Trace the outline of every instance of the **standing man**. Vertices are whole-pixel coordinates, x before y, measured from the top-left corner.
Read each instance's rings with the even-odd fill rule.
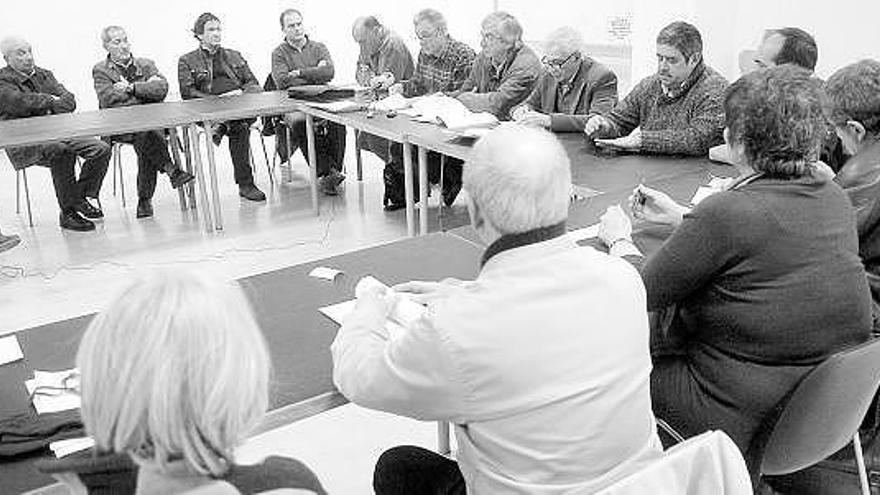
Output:
[[[472,112],[490,112],[500,119],[505,120],[509,118],[509,110],[526,99],[532,92],[541,73],[541,63],[533,51],[522,42],[523,30],[517,19],[509,13],[500,11],[489,14],[481,23],[481,52],[476,58],[470,75],[463,85],[456,97]]]
[[[198,17],[193,28],[193,34],[200,44],[199,48],[180,57],[178,64],[178,75],[181,97],[187,99],[232,95],[263,91],[240,52],[220,46],[222,29],[220,19],[207,11]],[[255,186],[250,161],[250,126],[252,119],[222,122],[213,129],[215,145],[219,143],[224,134],[228,135],[230,155],[233,163],[235,180],[238,185],[240,196],[251,201],[264,201],[267,196]]]
[[[107,26],[101,32],[102,45],[109,55],[93,67],[92,74],[100,109],[127,106],[164,101],[168,91],[167,79],[160,73],[151,59],[133,57],[125,30],[119,26]],[[153,130],[113,137],[109,140],[133,144],[138,160],[138,170],[137,181],[138,199],[136,218],[152,217],[153,213],[151,200],[155,191],[158,171],[162,171],[167,174],[173,188],[177,189],[194,178],[174,163],[169,153],[163,130]]]
[[[609,112],[617,102],[617,77],[611,70],[582,53],[583,40],[579,32],[571,27],[562,27],[551,32],[546,39],[546,55],[541,59],[546,71],[540,78],[535,89],[527,100],[510,112],[513,120],[526,125],[534,125],[556,132],[582,132],[587,120],[592,116]]]
[[[706,65],[703,60],[701,35],[694,25],[679,21],[668,25],[661,30],[656,39],[658,64],[657,73],[644,79],[608,114],[594,116],[587,121],[584,131],[587,136],[594,140],[597,146],[614,150],[655,154],[673,154],[699,156],[707,155],[709,148],[721,143],[724,124],[723,98],[728,82],[718,73]]]
[[[271,58],[272,74],[277,89],[285,90],[290,87],[311,84],[326,84],[334,78],[334,66],[329,51],[323,43],[312,40],[306,35],[301,12],[296,9],[288,9],[280,14],[281,28],[285,38],[283,42],[273,50]],[[346,178],[341,172],[344,159],[346,131],[345,126],[320,119],[315,119],[315,138],[317,166],[317,174],[322,192],[327,195],[338,195],[338,185]],[[304,156],[308,158],[308,143],[306,132],[305,115],[300,112],[294,112],[284,115],[285,125],[290,129],[291,139],[288,150],[291,154],[301,147]]]
[[[55,192],[61,212],[59,222],[62,229],[77,231],[90,231],[96,229],[93,220],[103,219],[103,213],[97,205],[101,185],[107,170],[111,154],[110,146],[97,138],[81,138],[62,141],[57,143],[10,148],[6,150],[11,162],[16,169],[21,169],[34,165],[48,166],[51,170]],[[0,49],[7,65],[0,70],[0,121],[37,116],[73,112],[76,106],[75,97],[55,77],[52,72],[35,65],[31,45],[22,38],[10,37],[0,42]],[[75,170],[77,155],[84,159],[78,179]]]
[[[448,34],[446,20],[441,13],[433,9],[424,9],[415,15],[413,21],[415,33],[421,46],[414,75],[408,80],[396,82],[389,88],[389,92],[402,94],[406,97],[420,96],[439,92],[454,92],[460,89],[469,75],[475,58],[475,51],[464,43],[454,39]],[[395,143],[391,146],[392,161],[387,164],[383,175],[385,182],[385,210],[395,210],[405,207],[403,168],[402,145]],[[461,188],[461,161],[447,156],[444,173],[443,200],[447,206],[452,205]],[[439,183],[441,156],[435,152],[428,152],[428,178],[430,183]],[[417,164],[417,156],[412,162]]]
[[[412,56],[403,39],[395,33],[381,24],[375,16],[357,17],[352,26],[352,38],[361,46],[356,72],[356,79],[359,84],[379,90],[387,90],[393,83],[411,79],[414,69]],[[358,144],[360,148],[373,152],[388,166],[391,161],[390,142],[383,138],[362,132],[359,135]]]

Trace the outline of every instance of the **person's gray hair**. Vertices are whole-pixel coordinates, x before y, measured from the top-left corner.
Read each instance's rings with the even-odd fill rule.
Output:
[[[481,25],[484,29],[489,28],[497,28],[498,33],[505,42],[509,44],[517,44],[522,42],[522,37],[523,31],[521,26],[517,19],[512,15],[503,11],[496,11],[486,16],[483,20]]]
[[[130,454],[138,463],[152,464],[164,471],[170,461],[182,458],[191,472],[218,477],[226,473],[233,460],[233,450],[262,418],[268,405],[270,362],[267,346],[241,289],[226,282],[208,279],[201,275],[167,270],[136,278],[102,311],[92,320],[81,341],[76,360],[81,375],[82,417],[87,433],[94,439],[99,450]]]
[[[356,18],[352,25],[352,34],[355,38],[359,34],[369,32],[381,28],[382,26],[381,22],[376,17],[371,15],[372,16],[364,16]]]
[[[830,118],[835,125],[842,126],[848,121],[857,121],[871,134],[880,135],[880,62],[870,59],[865,59],[858,62],[845,66],[834,73],[827,81],[824,88],[828,97]]]
[[[25,44],[29,43],[23,38],[18,36],[8,36],[10,37],[3,38],[0,42],[0,54],[5,57],[9,55],[13,48],[21,44]]]
[[[818,157],[827,129],[825,110],[826,98],[819,80],[812,77],[808,70],[789,64],[758,70],[744,75],[728,87],[725,94],[724,107],[729,138],[732,142],[743,146],[746,163],[756,171],[778,178],[795,178],[810,174]]]
[[[548,131],[522,126],[502,126],[487,134],[476,143],[470,158],[463,168],[463,187],[486,220],[501,234],[519,233],[556,224],[567,218],[571,185],[570,162],[564,149],[555,137]]]
[[[118,31],[126,32],[123,27],[116,25],[111,25],[103,28],[100,35],[102,43],[106,45],[110,40],[110,36],[111,32]]]
[[[580,32],[574,28],[569,26],[565,26],[556,29],[549,33],[545,40],[545,53],[551,53],[555,52],[569,54],[582,51],[584,45],[584,41]]]
[[[426,8],[416,13],[413,19],[413,24],[417,25],[424,22],[442,34],[447,32],[447,23],[445,18],[442,13],[434,9]]]

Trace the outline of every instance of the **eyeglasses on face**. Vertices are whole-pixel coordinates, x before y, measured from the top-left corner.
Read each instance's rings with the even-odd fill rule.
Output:
[[[483,31],[481,32],[481,36],[482,40],[499,42],[503,40],[503,39],[499,34],[492,32]]]
[[[566,64],[570,60],[577,55],[577,52],[573,52],[563,59],[555,58],[551,58],[547,56],[542,57],[541,62],[546,66],[550,68],[560,68]]]

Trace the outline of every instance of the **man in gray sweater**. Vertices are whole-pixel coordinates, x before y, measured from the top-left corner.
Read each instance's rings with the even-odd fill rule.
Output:
[[[721,143],[724,124],[723,99],[727,81],[717,72],[704,64],[702,53],[702,41],[699,31],[692,25],[679,21],[664,27],[657,36],[658,72],[642,80],[609,114],[592,117],[585,125],[584,132],[598,147],[619,151],[659,154],[706,155],[710,147]]]

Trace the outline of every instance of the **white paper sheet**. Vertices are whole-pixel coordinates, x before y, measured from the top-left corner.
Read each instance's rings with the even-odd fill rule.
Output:
[[[75,369],[53,372],[34,370],[34,378],[25,382],[28,393],[33,396],[33,404],[38,414],[43,414],[80,408],[82,399],[76,390],[59,390],[72,385],[71,380],[64,380],[73,374],[79,372]],[[43,393],[33,394],[37,387],[50,387]]]
[[[571,238],[577,241],[598,237],[598,234],[600,225],[601,224],[597,223],[583,228],[569,231],[568,234]]]
[[[396,339],[405,331],[405,327],[412,324],[423,315],[426,310],[424,306],[414,301],[405,294],[399,294],[398,299],[387,320],[384,329],[389,339]],[[335,322],[341,325],[344,320],[354,309],[357,299],[347,301],[319,308],[320,312]],[[359,281],[356,287],[356,295],[362,295],[367,289],[376,288],[390,290],[387,285],[370,276],[366,276]]]
[[[340,270],[327,267],[319,266],[312,270],[309,274],[310,277],[318,278],[330,281],[334,280],[337,275],[344,273]]]
[[[58,459],[76,452],[89,449],[94,446],[95,442],[91,437],[84,437],[62,440],[50,443],[49,447]]]
[[[0,337],[0,365],[14,362],[23,359],[23,353],[15,335],[10,335],[5,337]]]

